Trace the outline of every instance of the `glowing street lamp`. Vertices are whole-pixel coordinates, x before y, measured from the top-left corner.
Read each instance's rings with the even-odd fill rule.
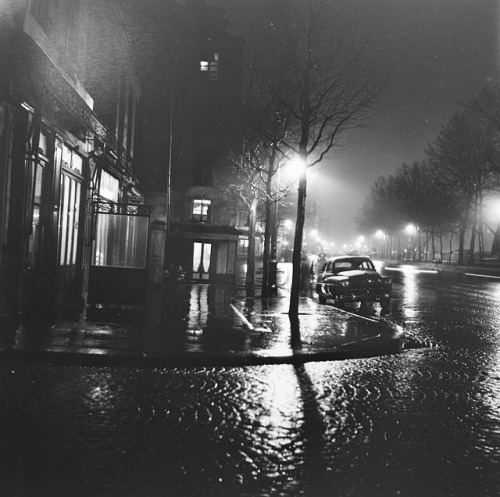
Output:
[[[300,157],[296,156],[289,160],[284,168],[284,171],[289,181],[293,182],[294,181],[298,180],[301,176],[305,174],[307,169],[306,165]]]

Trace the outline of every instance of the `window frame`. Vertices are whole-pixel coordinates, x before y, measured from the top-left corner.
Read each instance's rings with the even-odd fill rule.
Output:
[[[201,223],[209,223],[211,215],[212,201],[209,199],[200,198],[196,198],[192,200],[191,214],[191,218],[192,222]],[[196,203],[199,203],[199,213]],[[205,211],[204,207],[206,209],[206,213]]]

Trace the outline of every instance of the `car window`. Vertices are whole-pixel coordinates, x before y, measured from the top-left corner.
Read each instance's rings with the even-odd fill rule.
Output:
[[[352,265],[351,261],[339,261],[335,262],[335,272],[339,272],[353,269],[353,265]]]
[[[373,270],[375,269],[373,263],[370,261],[363,261],[360,265],[360,269],[369,270]]]

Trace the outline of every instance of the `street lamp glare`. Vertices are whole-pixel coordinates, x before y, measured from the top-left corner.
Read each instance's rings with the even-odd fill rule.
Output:
[[[494,215],[498,218],[500,218],[500,200],[496,200],[492,205],[492,209],[494,213]]]
[[[307,168],[306,164],[301,158],[296,156],[289,161],[286,166],[287,176],[292,180],[298,180],[306,172]]]
[[[414,234],[415,230],[415,226],[412,224],[408,224],[406,228],[406,232],[409,234]]]

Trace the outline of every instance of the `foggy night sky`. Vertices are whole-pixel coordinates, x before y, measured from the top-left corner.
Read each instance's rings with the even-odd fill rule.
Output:
[[[392,174],[404,162],[411,165],[414,161],[424,159],[424,150],[428,143],[434,141],[441,127],[458,107],[459,101],[467,98],[490,78],[497,77],[498,11],[499,0],[350,0],[355,6],[369,41],[368,50],[375,60],[378,56],[388,76],[388,86],[378,98],[375,115],[364,129],[353,131],[343,137],[344,150],[336,150],[331,163],[309,176],[308,203],[318,194],[316,184],[321,183],[320,199],[324,210],[332,214],[330,241],[340,244],[354,241],[357,235],[354,219],[375,180],[380,176]],[[258,0],[212,0],[212,4],[220,5],[226,10],[230,31],[236,33],[248,22],[257,6],[266,4]]]

